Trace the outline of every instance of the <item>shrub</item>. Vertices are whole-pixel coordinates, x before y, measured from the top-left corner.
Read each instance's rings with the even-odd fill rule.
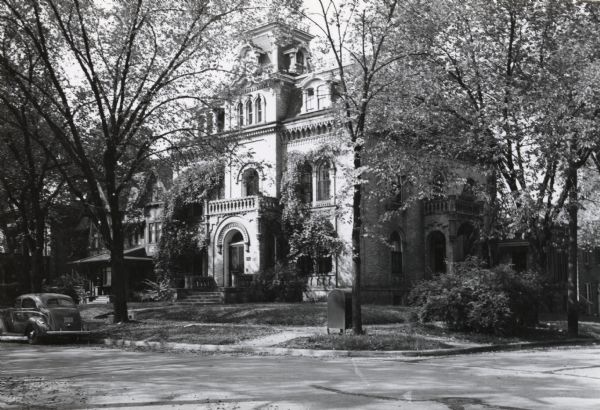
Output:
[[[147,291],[139,292],[135,297],[142,301],[170,301],[174,299],[175,295],[175,291],[170,285],[170,280],[165,277],[157,280],[158,281],[144,280],[142,283],[148,287]]]
[[[410,302],[417,307],[418,317],[421,322],[434,321],[443,321],[451,330],[472,331],[483,333],[508,334],[521,327],[537,323],[537,311],[541,294],[541,282],[536,273],[516,273],[508,264],[486,269],[478,259],[471,259],[467,261],[455,264],[452,273],[441,274],[430,280],[423,281],[413,288],[409,297]]]
[[[270,302],[276,301],[281,302],[298,302],[302,300],[302,295],[306,285],[306,280],[298,274],[292,265],[288,264],[278,264],[274,267],[263,271],[257,274],[252,283],[252,286],[255,292],[261,294],[263,299]]]

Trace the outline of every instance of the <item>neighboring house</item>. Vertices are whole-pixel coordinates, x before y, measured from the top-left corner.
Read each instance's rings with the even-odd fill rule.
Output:
[[[156,253],[162,230],[162,213],[164,205],[164,193],[169,190],[172,180],[172,174],[170,170],[164,167],[158,167],[153,170],[136,176],[135,187],[131,189],[128,199],[128,206],[132,215],[125,219],[124,259],[128,275],[128,289],[130,293],[144,288],[142,282],[146,279],[154,279],[154,264],[153,257]],[[96,226],[92,224],[88,217],[81,219],[79,224],[75,231],[82,232],[87,236],[87,257],[75,260],[69,263],[74,271],[84,276],[87,280],[86,289],[91,296],[110,295],[112,290],[112,274],[110,264],[110,253],[106,248],[102,240],[101,235]]]

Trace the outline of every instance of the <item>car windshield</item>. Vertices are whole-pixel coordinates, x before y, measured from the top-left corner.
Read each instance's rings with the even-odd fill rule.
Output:
[[[70,299],[64,298],[50,298],[46,300],[46,306],[49,307],[73,307],[75,306],[74,302]]]

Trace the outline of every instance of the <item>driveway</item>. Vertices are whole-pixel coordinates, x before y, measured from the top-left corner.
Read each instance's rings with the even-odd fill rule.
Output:
[[[508,352],[420,359],[325,359],[220,355],[204,355],[127,351],[97,347],[60,345],[38,346],[5,343],[0,346],[0,408],[17,409],[28,408],[77,409],[98,408],[251,409],[320,409],[324,408],[389,409],[598,409],[600,405],[600,348],[569,348],[538,351]]]

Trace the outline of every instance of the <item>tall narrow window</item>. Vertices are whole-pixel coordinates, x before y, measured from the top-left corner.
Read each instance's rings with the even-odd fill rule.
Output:
[[[312,204],[313,196],[312,189],[313,191],[312,172],[312,166],[306,162],[300,169],[300,190],[299,194],[305,204]]]
[[[297,64],[296,71],[299,73],[303,73],[305,70],[304,71],[305,65],[303,52],[299,51],[296,54],[296,66]]]
[[[318,201],[330,199],[331,194],[330,191],[331,182],[330,175],[330,167],[329,163],[324,163],[319,167],[317,177],[317,199]]]
[[[160,241],[162,230],[162,223],[158,222],[148,223],[148,242],[151,243],[159,243]]]
[[[315,100],[314,89],[310,88],[305,91],[305,99],[306,99],[305,103],[306,111],[310,111],[315,109]]]
[[[241,102],[237,105],[236,112],[237,110],[238,126],[240,126],[240,127],[244,125],[244,110],[243,105]]]
[[[259,191],[259,177],[258,172],[254,169],[246,169],[243,174],[243,191],[244,196],[249,196],[258,195]]]
[[[401,276],[403,272],[403,265],[402,244],[400,236],[397,232],[393,232],[390,238],[391,254],[391,272],[392,276]]]
[[[224,130],[225,120],[225,110],[223,109],[218,109],[212,114],[214,115],[216,119],[215,123],[217,132],[221,132]]]
[[[328,86],[326,85],[322,85],[317,88],[317,109],[321,109],[325,108],[328,104],[327,105],[328,93]]]
[[[246,124],[249,125],[253,123],[253,105],[251,100],[248,100],[246,103]]]
[[[255,103],[256,121],[257,123],[261,123],[263,120],[262,101],[261,97],[260,95],[256,98]]]

